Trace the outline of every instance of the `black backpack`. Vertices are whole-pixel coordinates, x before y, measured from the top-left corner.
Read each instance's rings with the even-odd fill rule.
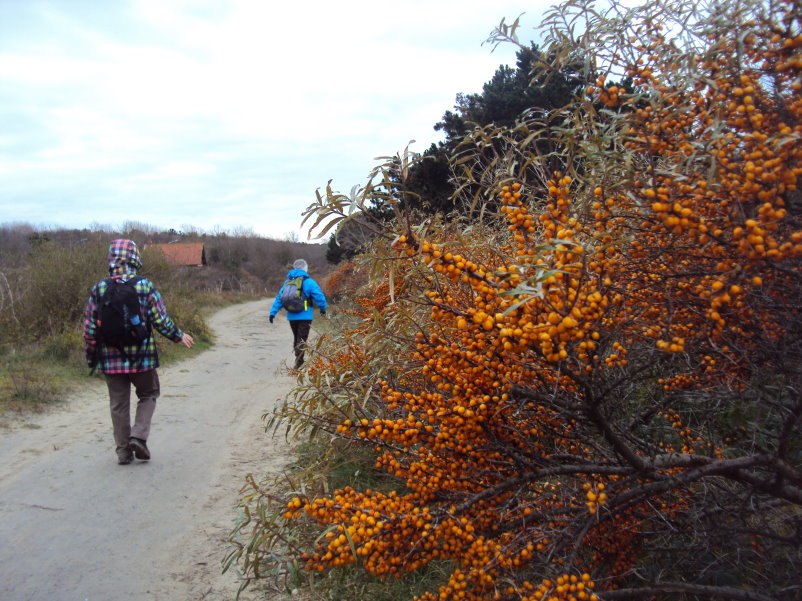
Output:
[[[98,328],[99,338],[108,346],[118,349],[128,361],[124,350],[124,346],[139,346],[150,334],[149,324],[142,317],[138,294],[136,290],[136,283],[144,278],[134,277],[125,282],[111,278],[106,278],[106,289],[100,300]]]
[[[300,312],[308,309],[307,300],[304,296],[302,288],[306,276],[299,276],[291,280],[286,281],[282,290],[280,298],[282,306],[291,312]]]

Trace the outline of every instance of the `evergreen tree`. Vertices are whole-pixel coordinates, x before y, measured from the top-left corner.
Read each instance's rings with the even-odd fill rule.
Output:
[[[484,85],[481,93],[467,94],[457,93],[454,111],[447,111],[433,129],[444,132],[445,140],[437,144],[433,144],[422,154],[426,159],[413,166],[405,188],[410,194],[404,200],[406,207],[423,211],[427,213],[448,212],[455,208],[452,197],[455,191],[451,178],[449,159],[465,136],[475,128],[492,124],[502,127],[513,127],[518,119],[527,111],[536,109],[549,110],[565,106],[584,85],[584,80],[578,75],[579,69],[568,69],[545,81],[533,80],[533,70],[542,59],[542,54],[534,42],[530,47],[523,47],[517,52],[516,68],[502,64],[491,79]]]

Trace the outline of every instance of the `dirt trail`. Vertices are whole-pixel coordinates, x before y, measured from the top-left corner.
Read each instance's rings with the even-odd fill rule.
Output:
[[[149,440],[153,460],[119,467],[116,462],[105,383],[88,379],[86,388],[65,407],[31,419],[0,432],[0,598],[4,601],[226,601],[234,598],[237,588],[235,574],[220,575],[226,537],[237,519],[236,506],[246,473],[279,473],[289,459],[286,443],[265,433],[262,417],[292,386],[295,380],[287,375],[286,362],[289,358],[290,332],[282,317],[272,326],[266,320],[267,300],[232,306],[216,313],[209,322],[217,337],[216,347],[196,357],[159,371],[162,389]]]

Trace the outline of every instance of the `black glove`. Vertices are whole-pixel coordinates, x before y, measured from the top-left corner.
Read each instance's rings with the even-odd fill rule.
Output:
[[[89,370],[89,375],[92,376],[97,368],[99,363],[98,359],[96,354],[91,356],[87,356],[87,363]]]
[[[275,316],[271,315],[269,317],[269,322],[272,324],[274,321],[274,317]]]
[[[326,311],[325,310],[321,310],[320,313],[321,316],[325,316],[326,315]]]

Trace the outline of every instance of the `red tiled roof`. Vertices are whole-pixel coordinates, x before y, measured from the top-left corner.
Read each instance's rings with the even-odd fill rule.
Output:
[[[159,248],[165,255],[168,260],[174,264],[183,265],[199,266],[206,265],[206,261],[204,247],[203,243],[173,243],[171,244],[150,244],[145,247]]]

